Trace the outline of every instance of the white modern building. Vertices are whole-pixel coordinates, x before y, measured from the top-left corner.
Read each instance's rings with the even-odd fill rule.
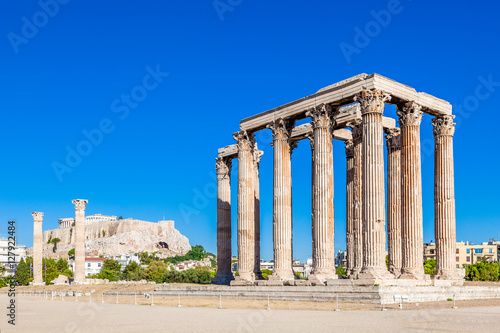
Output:
[[[129,264],[132,262],[136,262],[140,267],[141,263],[140,259],[137,255],[133,255],[125,254],[126,255],[122,255],[119,257],[114,257],[113,259],[118,261],[120,263],[122,271],[128,264]]]
[[[97,258],[86,257],[85,260],[85,276],[89,276],[100,273],[102,269],[105,258],[95,257]],[[71,259],[69,260],[69,264],[70,270],[74,271],[74,261],[75,260]]]
[[[14,254],[14,258],[10,258],[14,260],[14,267],[12,270],[9,264],[9,239],[5,239],[1,238],[0,241],[0,264],[6,268],[6,275],[14,275],[15,271],[15,268],[22,258],[26,260],[26,245],[18,245],[14,246],[14,251],[10,251],[10,252]]]

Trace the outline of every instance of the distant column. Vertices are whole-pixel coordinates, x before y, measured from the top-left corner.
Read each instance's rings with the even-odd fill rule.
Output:
[[[43,262],[43,249],[42,230],[43,212],[34,212],[30,214],[32,214],[34,222],[33,245],[33,285],[37,286],[40,285],[44,285],[42,270]]]
[[[362,183],[363,189],[363,226],[364,258],[362,272],[357,276],[361,284],[376,284],[393,278],[393,275],[388,272],[385,261],[385,247],[386,243],[385,220],[384,162],[384,141],[382,120],[384,108],[384,102],[391,97],[381,90],[364,90],[355,97],[361,107],[363,133],[362,137],[363,143]]]
[[[351,276],[354,266],[354,259],[355,255],[354,250],[354,222],[353,218],[354,208],[354,153],[353,140],[345,140],[346,164],[347,164],[346,171],[346,240],[347,262],[346,268],[346,272],[347,276]]]
[[[463,276],[460,276],[456,267],[456,229],[455,206],[454,181],[453,148],[453,136],[455,131],[454,116],[441,116],[433,119],[435,146],[435,184],[434,188],[435,206],[435,229],[436,251],[436,269],[434,275],[434,279],[463,280]]]
[[[421,106],[413,102],[409,102],[398,106],[397,113],[401,130],[401,196],[402,214],[401,218],[402,228],[402,269],[400,278],[407,279],[424,280],[423,257],[423,226],[422,203],[421,167],[420,148],[420,125],[423,114],[421,110]]]
[[[75,265],[74,282],[78,284],[85,284],[85,218],[85,208],[88,201],[80,199],[72,200],[72,202],[75,206]]]
[[[400,128],[386,129],[386,143],[388,152],[387,181],[387,202],[388,211],[387,215],[388,251],[388,261],[389,271],[397,277],[401,274],[402,256],[401,231],[401,147]]]
[[[292,148],[291,139],[291,132],[295,122],[290,120],[285,120],[280,118],[268,126],[273,131],[274,165],[273,194],[273,232],[274,254],[274,267],[273,274],[267,279],[281,281],[286,284],[292,282],[293,284],[294,276],[292,265],[292,203],[291,162],[291,152]]]
[[[313,260],[313,269],[309,280],[317,279],[321,282],[325,282],[327,279],[338,278],[335,272],[334,249],[334,216],[333,161],[332,110],[331,106],[323,104],[306,113],[311,119],[314,138],[314,187],[312,196],[314,196],[313,217],[313,235],[315,250]]]
[[[253,154],[255,143],[254,134],[245,131],[241,131],[234,134],[234,137],[237,142],[238,150],[238,205],[237,210],[238,260],[238,275],[235,280],[242,281],[253,281],[255,278],[254,272],[255,248],[255,202],[254,175]]]
[[[232,158],[228,157],[216,157],[217,183],[217,273],[212,282],[218,284],[226,284],[235,279],[231,270],[232,259],[231,261],[231,180]]]
[[[363,163],[362,158],[363,154],[362,147],[362,135],[363,131],[362,129],[361,120],[349,124],[352,130],[353,140],[353,204],[351,208],[353,219],[353,240],[354,262],[350,277],[356,279],[362,268],[364,252],[363,249],[363,235],[362,198],[362,167]]]
[[[259,167],[261,159],[263,155],[263,151],[257,149],[257,145],[256,143],[253,156],[254,176],[254,191],[255,195],[254,200],[255,222],[255,254],[254,271],[255,279],[259,280],[263,279],[260,266],[260,194]]]

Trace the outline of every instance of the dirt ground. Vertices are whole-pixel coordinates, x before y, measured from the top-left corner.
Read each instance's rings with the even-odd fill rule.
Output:
[[[268,308],[283,310],[307,310],[330,311],[337,309],[353,311],[393,310],[401,310],[398,304],[385,305],[341,302],[337,303],[335,299],[330,302],[298,301],[288,301],[270,300],[268,305],[268,300],[258,300],[210,297],[194,297],[144,296],[143,293],[153,292],[157,285],[153,284],[141,285],[125,285],[109,284],[104,285],[62,286],[18,286],[15,291],[20,295],[41,298],[53,301],[76,302],[91,302],[98,303],[151,305],[158,306],[177,307],[180,301],[181,307],[188,307],[238,309],[264,309]],[[454,301],[443,301],[439,302],[409,303],[402,304],[402,310],[435,309],[448,309],[453,307]],[[477,307],[500,306],[500,299],[489,299],[487,300],[478,300],[456,301],[455,306],[461,308],[472,308]],[[51,296],[50,291],[63,291],[67,290],[87,292],[92,291],[92,296],[67,297]],[[135,292],[141,293],[137,296],[121,295],[103,295],[104,292],[110,293],[122,291]],[[497,283],[473,282],[474,285],[491,286]],[[46,291],[48,295],[29,294],[33,291]],[[185,286],[190,284],[176,284],[180,286]],[[2,288],[3,292],[8,288]]]

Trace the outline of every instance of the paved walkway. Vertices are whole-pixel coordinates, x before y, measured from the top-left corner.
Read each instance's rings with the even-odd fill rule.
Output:
[[[371,311],[339,311],[273,310],[223,309],[154,306],[119,304],[108,304],[81,302],[68,302],[52,301],[37,297],[17,296],[16,328],[8,324],[7,310],[8,300],[7,295],[0,295],[0,304],[5,314],[1,315],[0,327],[1,333],[10,332],[132,332],[226,332],[349,332],[365,330],[371,332],[500,332],[500,306],[451,309]]]

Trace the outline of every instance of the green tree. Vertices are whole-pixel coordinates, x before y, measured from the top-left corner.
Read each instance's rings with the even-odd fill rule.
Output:
[[[74,257],[75,253],[75,248],[72,249],[68,251],[68,256],[70,257]]]
[[[336,274],[340,275],[344,277],[346,277],[345,267],[346,266],[342,265],[336,268]]]
[[[272,271],[268,269],[264,269],[262,270],[261,271],[262,277],[265,279],[267,279],[268,276],[272,274]]]
[[[146,280],[150,281],[154,281],[158,283],[162,283],[164,282],[169,271],[168,267],[166,263],[162,261],[152,261],[148,266],[143,272],[143,275]]]
[[[55,239],[51,239],[53,240],[50,242],[54,244],[54,248],[53,248],[55,252],[57,249],[57,243],[61,241],[60,240],[59,238],[53,238]]]
[[[140,267],[136,262],[132,261],[124,268],[123,274],[123,278],[128,281],[138,281],[142,279],[142,271]]]
[[[21,261],[18,263],[14,278],[18,285],[28,285],[30,281],[31,270],[30,265],[27,257],[27,261],[24,260],[24,258],[21,258]]]
[[[97,274],[92,275],[91,278],[102,279],[107,279],[110,281],[117,281],[121,279],[122,279],[121,265],[120,264],[117,260],[109,259],[105,259],[103,263],[101,271]]]
[[[469,281],[499,281],[500,271],[499,264],[496,262],[489,262],[486,258],[482,258],[482,259],[474,264],[465,266],[466,270],[466,274],[465,278]]]
[[[432,276],[433,275],[436,268],[436,260],[434,259],[429,259],[424,261],[424,273]]]

